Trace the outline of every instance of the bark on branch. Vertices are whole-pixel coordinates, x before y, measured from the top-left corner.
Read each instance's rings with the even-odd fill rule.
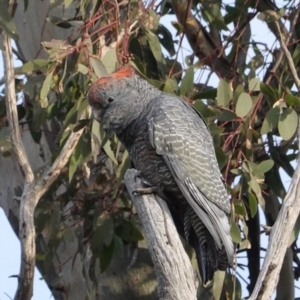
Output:
[[[15,297],[16,300],[27,300],[31,299],[33,292],[33,280],[35,264],[36,249],[35,242],[36,236],[34,222],[34,210],[40,199],[59,175],[62,169],[68,161],[82,133],[83,129],[76,132],[71,132],[69,137],[62,150],[49,170],[43,175],[39,181],[35,181],[34,174],[27,157],[23,145],[19,128],[16,100],[14,78],[13,58],[10,38],[3,32],[3,56],[6,81],[6,107],[8,119],[11,131],[10,136],[16,158],[20,167],[25,180],[23,192],[20,203],[19,226],[19,236],[21,244],[21,262],[18,287]]]
[[[300,183],[300,161],[298,156],[298,162],[292,180],[291,184],[276,221],[271,231],[270,239],[265,259],[254,289],[252,294],[249,300],[270,300],[278,282],[279,275],[289,242],[290,237],[296,221],[299,215],[300,209],[300,190],[298,187]],[[298,126],[298,146],[300,150],[300,126]]]
[[[154,265],[155,270],[158,280],[158,293],[159,299],[170,300],[196,300],[196,292],[194,272],[189,258],[184,249],[174,224],[169,210],[165,202],[157,196],[152,194],[148,195],[141,195],[134,196],[133,191],[142,187],[141,181],[137,176],[137,171],[134,169],[128,169],[125,175],[125,183],[130,196],[135,206],[143,225],[149,245],[149,249]]]

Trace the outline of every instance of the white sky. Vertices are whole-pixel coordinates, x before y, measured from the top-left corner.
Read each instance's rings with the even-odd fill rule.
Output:
[[[1,266],[0,271],[0,300],[13,299],[17,285],[17,278],[10,278],[8,277],[19,273],[20,259],[20,245],[18,240],[11,228],[2,209],[0,209],[0,262]],[[252,26],[252,35],[255,36],[255,40],[267,44],[271,49],[274,42],[274,37],[265,24],[259,20],[256,19],[251,22]],[[50,299],[51,297],[51,293],[43,280],[40,280],[41,276],[38,271],[35,272],[34,291],[33,300]],[[170,26],[170,21],[176,21],[175,17],[173,18],[168,16],[162,18],[162,22],[175,36],[175,28],[173,31],[173,26]],[[212,77],[210,81],[210,85],[217,86],[218,82],[217,77]],[[0,63],[0,79],[3,75],[3,65],[2,56],[1,54]],[[291,179],[285,175],[284,184],[288,187]],[[262,247],[267,247],[268,238],[262,238]],[[185,49],[190,49],[186,40],[184,40],[183,46]],[[265,224],[263,215],[261,212],[261,223]],[[247,296],[248,294],[247,290],[243,293],[243,297]],[[244,276],[247,275],[240,270],[237,270]],[[188,50],[183,55],[192,53]],[[300,295],[299,290],[296,290],[296,295]],[[245,284],[241,281],[244,288],[245,290]],[[201,82],[205,81],[203,76]],[[233,1],[223,1],[228,3]]]

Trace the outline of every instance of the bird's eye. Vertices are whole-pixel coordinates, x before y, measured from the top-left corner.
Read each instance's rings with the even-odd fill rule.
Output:
[[[114,97],[110,96],[108,99],[108,103],[109,101],[110,103],[114,101]]]

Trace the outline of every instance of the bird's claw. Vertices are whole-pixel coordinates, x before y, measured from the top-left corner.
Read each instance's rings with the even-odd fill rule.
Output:
[[[135,196],[142,195],[146,195],[156,193],[158,192],[158,188],[156,187],[147,187],[145,188],[138,188],[132,192],[132,195]]]

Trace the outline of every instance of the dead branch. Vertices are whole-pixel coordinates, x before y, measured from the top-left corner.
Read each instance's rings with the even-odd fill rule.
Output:
[[[158,293],[159,299],[170,300],[189,300],[196,299],[196,292],[194,272],[187,254],[184,249],[178,234],[169,210],[165,202],[157,196],[152,194],[148,195],[141,195],[133,196],[133,191],[142,187],[141,181],[137,176],[137,171],[134,169],[128,169],[125,175],[125,181],[129,194],[133,201],[140,218],[142,222],[149,245],[149,249],[154,265],[155,270],[158,280]]]
[[[279,275],[289,242],[290,237],[296,221],[299,215],[300,209],[300,191],[298,187],[300,183],[300,161],[298,156],[298,162],[292,180],[291,184],[276,221],[271,231],[269,243],[264,262],[252,294],[249,300],[270,300],[278,282]],[[298,126],[298,146],[300,150],[300,126]]]

